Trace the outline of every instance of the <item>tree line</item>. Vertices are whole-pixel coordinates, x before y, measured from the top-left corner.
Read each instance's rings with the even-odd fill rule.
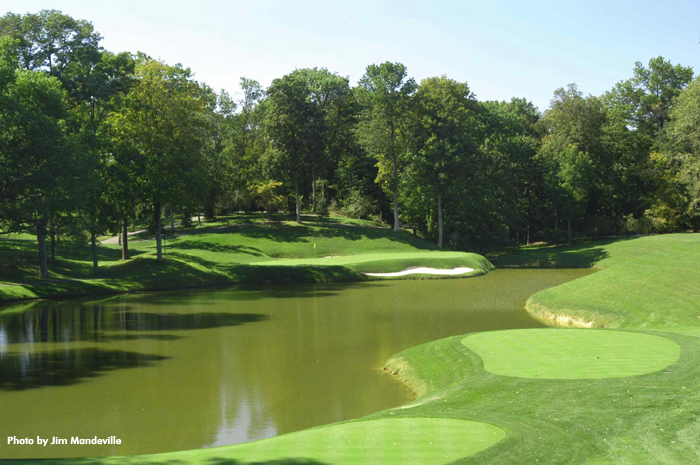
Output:
[[[189,67],[166,64],[143,53],[111,53],[100,46],[101,37],[88,21],[74,19],[53,9],[34,14],[7,14],[0,18],[0,231],[30,230],[37,235],[41,276],[48,276],[47,261],[54,257],[57,235],[91,245],[94,273],[98,273],[97,238],[104,233],[121,234],[123,260],[129,258],[127,229],[137,215],[151,215],[158,260],[162,260],[162,218],[176,210],[185,223],[201,211],[207,219],[237,211],[289,211],[299,223],[304,209],[322,215],[333,209],[358,218],[375,218],[391,224],[396,232],[404,226],[446,248],[482,251],[537,241],[570,243],[573,236],[685,231],[700,226],[700,82],[691,69],[658,57],[635,65],[631,75],[600,96],[584,95],[574,83],[555,91],[549,108],[542,113],[528,100],[514,97],[510,102],[479,101],[467,84],[443,76],[414,81],[402,63],[370,64],[355,87],[346,78],[323,68],[298,69],[273,81],[266,90],[255,80],[242,78],[240,99],[196,81]]]

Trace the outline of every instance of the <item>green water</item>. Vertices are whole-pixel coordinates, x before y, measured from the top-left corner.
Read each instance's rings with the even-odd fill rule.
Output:
[[[234,444],[362,416],[410,401],[413,395],[400,382],[380,370],[390,356],[406,348],[443,337],[477,331],[541,326],[523,311],[524,300],[536,291],[588,274],[587,270],[497,270],[479,278],[230,289],[180,293],[130,295],[91,301],[40,302],[0,308],[0,458],[59,457],[138,454]],[[72,437],[121,438],[121,445],[69,445]],[[68,445],[36,445],[37,438],[68,438]],[[35,445],[7,445],[7,436],[34,438]]]

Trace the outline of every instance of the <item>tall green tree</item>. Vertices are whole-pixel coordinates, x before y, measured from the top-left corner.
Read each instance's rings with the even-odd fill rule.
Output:
[[[467,84],[454,81],[443,76],[423,80],[415,95],[415,101],[413,107],[415,114],[411,134],[412,157],[408,163],[412,173],[424,187],[423,191],[432,193],[437,213],[438,231],[437,245],[443,248],[444,230],[443,212],[445,200],[454,186],[469,177],[469,171],[473,166],[478,146],[477,137],[477,103]]]
[[[352,130],[354,123],[355,107],[350,88],[348,78],[332,73],[325,68],[308,68],[294,71],[306,81],[309,89],[311,101],[318,106],[323,116],[324,121],[323,144],[322,151],[311,155],[312,197],[312,211],[316,214],[317,200],[317,179],[331,179],[340,159],[352,149]]]
[[[323,152],[324,118],[320,108],[311,99],[311,95],[307,80],[298,74],[292,73],[274,81],[268,90],[268,104],[266,118],[266,126],[274,151],[271,161],[294,186],[296,218],[297,223],[301,223],[300,183],[310,182],[312,155]]]
[[[144,170],[139,176],[146,198],[153,207],[158,262],[163,260],[162,249],[161,223],[163,206],[167,204],[177,204],[192,192],[200,189],[204,165],[203,156],[203,145],[208,131],[206,113],[207,108],[202,89],[192,78],[190,70],[179,65],[170,66],[142,55],[138,59],[135,69],[136,81],[119,110],[110,116],[111,124],[120,140],[129,142],[144,158]]]
[[[81,90],[77,76],[86,63],[98,63],[101,59],[100,35],[95,31],[92,24],[85,20],[77,20],[57,10],[43,10],[35,14],[28,13],[24,15],[9,13],[0,18],[0,35],[10,36],[18,41],[18,54],[20,65],[23,69],[35,71],[44,71],[59,80],[70,97]]]
[[[359,90],[358,95],[363,106],[358,132],[360,142],[368,152],[374,155],[380,164],[391,165],[391,190],[393,194],[394,231],[399,231],[400,227],[399,214],[399,197],[398,193],[399,179],[399,161],[404,141],[401,136],[401,127],[404,122],[403,117],[406,113],[410,104],[411,98],[416,89],[416,82],[411,78],[407,78],[407,69],[403,64],[387,62],[378,65],[369,65],[359,83]]]
[[[0,141],[0,165],[2,170],[0,184],[0,200],[1,216],[10,228],[20,228],[29,224],[35,229],[38,243],[40,277],[48,277],[46,234],[51,213],[62,208],[75,181],[72,177],[77,170],[69,150],[69,142],[66,134],[64,120],[67,114],[65,106],[65,94],[58,80],[42,72],[20,70],[15,51],[16,41],[0,37],[0,61],[2,81],[0,85]]]
[[[539,156],[548,174],[548,184],[555,203],[555,217],[563,216],[567,222],[567,243],[572,244],[572,221],[583,216],[594,185],[596,160],[602,160],[604,156],[601,143],[601,133],[605,118],[600,102],[594,96],[584,97],[574,84],[570,84],[566,89],[561,88],[556,91],[549,110],[544,114],[544,121],[547,126],[548,134],[544,137]]]
[[[618,83],[604,97],[629,124],[653,138],[663,130],[674,100],[693,78],[693,71],[691,67],[675,66],[669,61],[660,56],[650,60],[647,68],[640,62],[635,63],[633,77]]]
[[[680,177],[683,183],[687,186],[690,198],[690,204],[697,216],[700,205],[700,78],[696,78],[678,97],[670,116],[672,121],[669,130],[669,135],[674,145],[672,149],[672,156],[680,162]]]

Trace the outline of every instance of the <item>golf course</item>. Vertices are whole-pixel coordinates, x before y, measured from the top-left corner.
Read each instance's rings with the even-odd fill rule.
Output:
[[[7,264],[0,271],[0,302],[31,299],[119,293],[136,291],[268,282],[283,283],[358,281],[369,279],[365,272],[397,272],[409,267],[470,268],[469,277],[485,273],[493,266],[478,254],[440,251],[437,247],[406,232],[392,235],[372,221],[354,220],[339,216],[323,219],[311,218],[301,225],[290,221],[279,221],[268,227],[265,215],[250,214],[174,230],[175,237],[165,241],[166,262],[156,262],[154,237],[147,238],[144,231],[130,240],[132,260],[122,262],[118,243],[112,241],[101,246],[99,255],[102,271],[98,277],[92,276],[89,249],[81,248],[71,251],[70,257],[60,257],[51,265],[52,279],[37,279],[37,269],[32,259],[35,254],[35,239],[30,235],[18,234],[0,240],[0,249]]]
[[[699,430],[700,400],[697,388],[700,377],[700,296],[697,284],[700,280],[700,234],[665,235],[580,241],[569,247],[532,246],[490,256],[498,271],[463,281],[478,284],[480,280],[514,269],[592,268],[596,271],[533,294],[524,305],[535,320],[552,327],[518,328],[459,334],[410,347],[390,357],[384,365],[385,376],[399,380],[415,393],[403,404],[354,419],[237,445],[147,455],[51,460],[47,463],[105,464],[122,463],[426,463],[692,463],[700,458],[696,440]],[[271,269],[270,275],[324,282],[338,278],[367,280],[362,271],[395,271],[418,265],[444,269],[470,266],[476,276],[494,269],[490,262],[479,255],[433,251],[431,245],[404,233],[398,237],[368,224],[343,224],[343,220],[309,222],[302,226],[279,224],[270,229],[248,218],[246,226],[227,225],[235,234],[207,228],[180,231],[168,244],[169,261],[204,278],[224,283],[233,276],[255,276],[258,268]],[[146,238],[131,243],[141,254],[127,264],[114,264],[116,277],[120,266],[152,266],[156,263],[148,258],[153,243]],[[101,279],[97,289],[110,292],[139,289],[145,282],[116,286],[117,278]],[[96,289],[95,285],[74,275],[82,287],[75,288],[66,271],[66,289]],[[157,268],[146,273],[147,282],[158,283]],[[42,289],[28,282],[16,287],[25,292]],[[58,262],[67,269],[79,269],[79,260],[70,265]],[[21,238],[10,247],[21,252]],[[456,278],[441,282],[458,284],[463,280]],[[351,244],[357,255],[345,255]],[[1,314],[10,315],[14,307],[6,307]]]
[[[700,3],[561,2],[556,7],[519,2],[437,2],[335,1],[87,2],[80,0],[4,0],[0,16],[0,463],[27,465],[207,464],[211,465],[700,464],[700,76],[696,75]]]

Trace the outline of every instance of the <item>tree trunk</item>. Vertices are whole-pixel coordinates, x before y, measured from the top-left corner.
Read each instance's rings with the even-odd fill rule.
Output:
[[[91,246],[93,265],[93,274],[98,274],[99,270],[98,263],[97,246],[96,241],[96,234],[93,232],[91,232]]]
[[[316,213],[317,200],[316,193],[316,180],[315,178],[312,182],[313,202],[313,213]]]
[[[197,214],[198,226],[201,226],[201,216],[199,212],[199,210]]]
[[[128,238],[127,221],[127,217],[123,217],[122,234],[123,234],[122,239],[122,260],[129,260]]]
[[[300,204],[299,185],[298,180],[295,179],[295,187],[296,209],[296,222],[300,224],[301,222]]]
[[[46,232],[47,226],[46,221],[42,220],[37,224],[37,238],[39,249],[39,264],[40,276],[43,278],[48,278],[49,276],[47,264],[46,241]]]
[[[442,199],[442,195],[438,193],[438,246],[441,250],[443,247],[443,220]]]
[[[529,246],[530,244],[530,224],[528,221],[527,226],[527,234],[526,245]]]
[[[571,221],[570,218],[567,222],[568,240],[567,245],[572,245],[572,236]]]
[[[393,230],[397,233],[400,229],[399,219],[398,202],[398,181],[397,160],[395,150],[395,130],[393,120],[390,124],[390,150],[392,158],[393,166],[393,190],[394,212],[394,223]]]
[[[395,156],[393,162],[393,194],[394,216],[394,223],[393,230],[397,232],[400,230],[399,218],[398,201],[398,192],[397,169],[397,164]]]
[[[206,220],[212,221],[216,218],[215,212],[216,214],[215,208],[217,195],[215,190],[211,189],[208,194],[207,199],[204,206],[204,216]]]
[[[162,247],[161,224],[161,206],[160,202],[155,202],[154,207],[155,233],[156,239],[157,257],[157,261],[162,262],[163,260]]]
[[[173,209],[172,205],[169,206],[170,214],[171,228],[171,232],[175,233],[174,232],[175,225],[174,222],[174,216]]]
[[[268,208],[267,211],[268,227],[271,227],[271,219],[270,208]]]
[[[51,258],[51,262],[55,264],[56,258],[55,252],[56,246],[56,240],[55,227],[53,219],[53,217],[50,222],[49,231],[50,229],[50,242]]]

